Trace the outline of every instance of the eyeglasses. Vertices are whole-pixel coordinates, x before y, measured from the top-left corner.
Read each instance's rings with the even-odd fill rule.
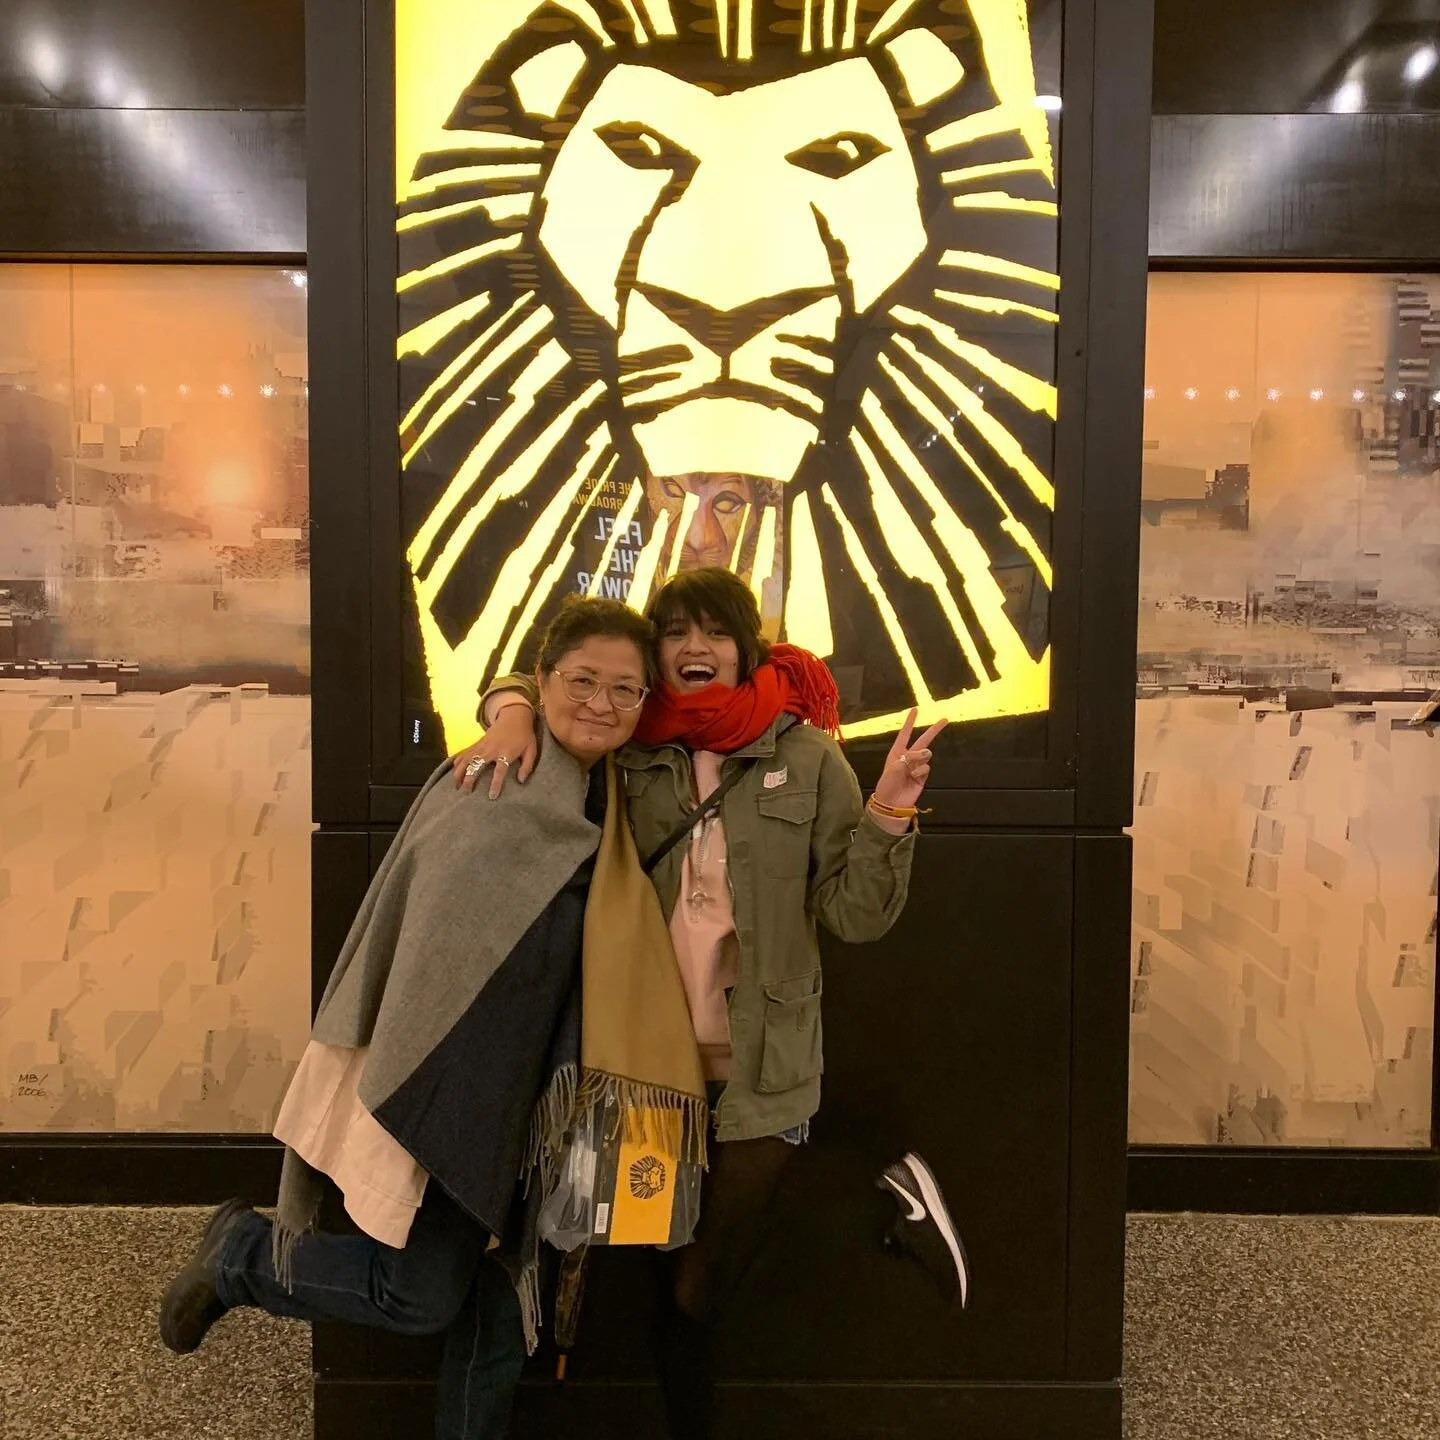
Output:
[[[557,672],[567,698],[578,704],[584,704],[594,699],[602,691],[607,692],[612,704],[617,711],[629,712],[639,708],[649,692],[647,688],[636,686],[627,682],[611,683],[600,682],[592,676],[575,672]]]

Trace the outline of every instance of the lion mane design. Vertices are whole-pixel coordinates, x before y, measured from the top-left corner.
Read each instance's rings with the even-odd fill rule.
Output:
[[[633,1197],[640,1200],[652,1200],[663,1194],[666,1184],[667,1173],[664,1163],[654,1155],[647,1155],[632,1163],[629,1170],[629,1188]]]
[[[726,513],[706,544],[734,543],[735,568],[779,596],[778,633],[827,657],[841,684],[848,736],[893,731],[911,705],[961,721],[1047,709],[1058,216],[1049,118],[1038,105],[1024,0],[546,0],[494,44],[401,191],[397,217],[402,503],[410,533],[407,557],[432,701],[452,749],[473,734],[477,690],[524,659],[527,641],[568,592],[599,589],[628,545],[628,602],[642,609],[655,584],[697,553],[690,524],[723,475]]]

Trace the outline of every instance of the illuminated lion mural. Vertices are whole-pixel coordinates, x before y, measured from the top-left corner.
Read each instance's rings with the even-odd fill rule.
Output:
[[[471,737],[478,689],[523,658],[527,641],[567,592],[622,593],[641,608],[659,577],[724,551],[761,597],[772,631],[827,656],[841,684],[848,735],[885,734],[912,704],[959,721],[1047,709],[1056,222],[1049,119],[1037,103],[1024,0],[550,0],[478,59],[473,79],[402,190],[398,215],[403,497],[412,528],[407,552],[432,703],[453,746]]]

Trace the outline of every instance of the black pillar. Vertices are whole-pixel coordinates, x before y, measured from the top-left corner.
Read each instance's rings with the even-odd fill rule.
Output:
[[[991,761],[955,726],[956,780],[934,794],[905,917],[882,943],[826,953],[826,1101],[777,1205],[774,1236],[725,1325],[720,1356],[722,1434],[770,1437],[974,1436],[978,1440],[1118,1440],[1120,1421],[1128,965],[1129,847],[1149,135],[1150,5],[1122,0],[1071,0],[1064,9],[1060,252],[1051,707],[1044,755]],[[315,972],[321,984],[369,876],[431,757],[408,751],[400,655],[406,619],[396,431],[391,12],[384,0],[309,0],[308,55],[315,742]],[[580,1342],[563,1386],[538,1364],[520,1396],[519,1436],[661,1434],[647,1343],[648,1300],[636,1256],[602,1255],[591,1276]],[[338,1327],[316,1328],[316,1437],[328,1440],[428,1435],[436,1347]],[[873,1187],[881,1167],[912,1147],[934,1166],[971,1254],[975,1293],[965,1312],[944,1304],[919,1268],[886,1254],[879,1242],[889,1203]],[[875,762],[858,747],[862,780]]]

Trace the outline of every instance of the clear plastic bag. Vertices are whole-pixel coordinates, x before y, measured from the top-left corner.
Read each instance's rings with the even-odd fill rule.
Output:
[[[679,1158],[653,1140],[657,1128],[638,1123],[624,1124],[617,1101],[608,1098],[584,1109],[566,1136],[560,1155],[558,1181],[543,1203],[539,1218],[539,1238],[565,1253],[584,1245],[651,1245],[666,1251],[690,1243],[699,1214],[702,1166]]]

